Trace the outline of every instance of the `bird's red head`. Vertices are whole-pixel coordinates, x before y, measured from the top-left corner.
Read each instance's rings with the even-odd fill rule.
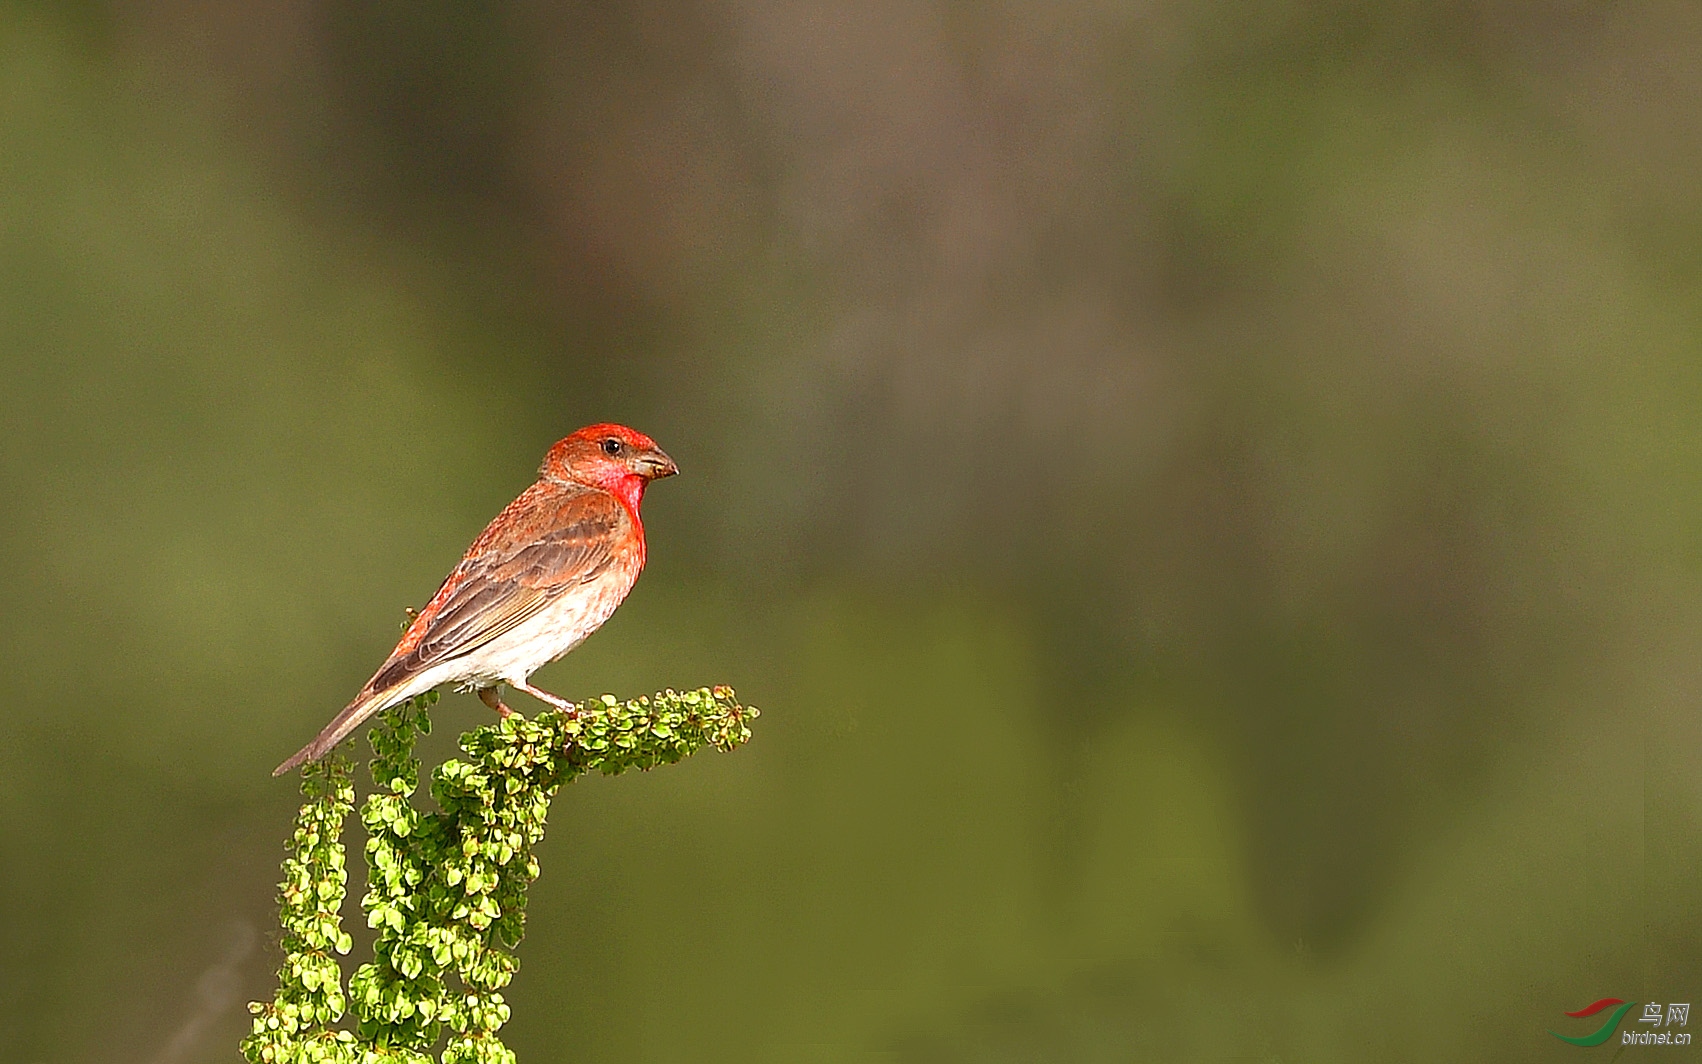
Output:
[[[678,466],[650,437],[625,426],[609,423],[601,423],[582,428],[556,443],[548,452],[540,469],[544,476],[586,484],[616,494],[635,510],[649,481],[677,474]]]

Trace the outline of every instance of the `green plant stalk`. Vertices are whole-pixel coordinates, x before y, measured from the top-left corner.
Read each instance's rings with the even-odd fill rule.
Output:
[[[355,804],[348,759],[337,755],[303,769],[301,789],[306,799],[298,814],[283,864],[279,895],[281,940],[286,959],[278,972],[278,988],[271,1003],[252,1003],[253,1032],[242,1044],[249,1061],[271,1063],[351,1060],[352,1035],[330,1028],[343,1017],[346,1006],[340,968],[332,953],[346,954],[351,946],[350,936],[341,928],[340,909],[346,893],[346,858],[341,836],[345,820]]]
[[[422,1064],[447,1030],[441,1064],[513,1064],[514,1056],[496,1034],[511,1013],[501,993],[517,969],[516,947],[524,932],[526,890],[540,872],[533,850],[542,838],[551,799],[561,785],[591,770],[612,774],[675,762],[707,745],[728,751],[748,740],[757,709],[740,706],[730,688],[721,687],[621,701],[609,696],[577,705],[576,713],[549,711],[530,719],[513,715],[461,736],[462,757],[448,760],[431,774],[436,811],[421,812],[410,801],[418,786],[420,763],[412,754],[416,737],[429,732],[434,691],[385,711],[371,730],[373,792],[363,804],[369,888],[361,903],[375,936],[372,960],[358,967],[344,993],[335,953],[349,952],[339,915],[346,879],[341,829],[354,804],[348,764],[338,756],[303,770],[304,803],[284,863],[279,907],[285,957],[274,1001],[249,1005],[255,1020],[243,1052],[254,1064],[301,1064],[392,1061]],[[353,1011],[356,1030],[335,1029],[345,1011]]]

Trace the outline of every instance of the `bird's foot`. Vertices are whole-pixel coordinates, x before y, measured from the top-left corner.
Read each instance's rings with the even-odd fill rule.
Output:
[[[497,687],[480,688],[477,693],[481,701],[503,718],[516,715],[515,711],[508,707],[502,702]]]
[[[511,683],[518,690],[523,691],[542,701],[571,716],[577,716],[577,706],[573,703],[550,693],[523,683]]]

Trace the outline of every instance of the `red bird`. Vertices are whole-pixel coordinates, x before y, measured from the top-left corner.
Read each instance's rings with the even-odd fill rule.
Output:
[[[572,703],[527,684],[529,674],[568,653],[602,625],[631,591],[644,565],[646,550],[639,508],[648,482],[678,473],[677,465],[649,437],[618,424],[596,424],[574,432],[551,447],[540,468],[541,478],[507,506],[482,532],[362,691],[315,739],[273,771],[275,776],[322,757],[372,714],[447,682],[476,690],[483,703],[505,716],[511,712],[500,700],[497,685],[504,683],[564,710]]]

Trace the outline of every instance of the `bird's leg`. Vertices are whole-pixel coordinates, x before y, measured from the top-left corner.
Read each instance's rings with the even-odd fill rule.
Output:
[[[506,718],[516,713],[508,707],[501,701],[497,686],[492,686],[478,689],[477,694],[480,700],[500,716]]]
[[[577,708],[575,704],[545,691],[531,686],[523,682],[509,681],[515,688],[551,705],[569,715],[577,715]]]

